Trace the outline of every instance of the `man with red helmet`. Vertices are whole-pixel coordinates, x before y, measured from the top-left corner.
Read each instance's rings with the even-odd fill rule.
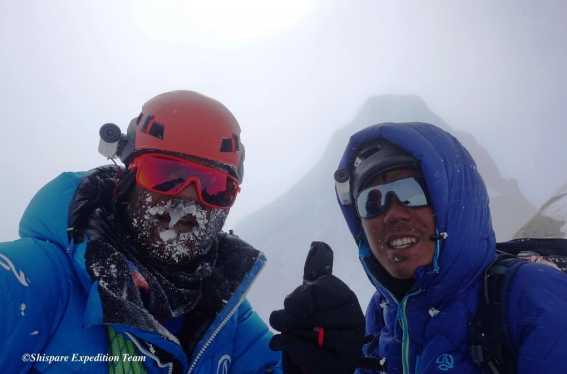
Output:
[[[265,261],[263,254],[235,236],[220,231],[237,195],[243,174],[244,148],[240,141],[240,128],[232,114],[218,101],[192,91],[174,91],[159,95],[145,104],[140,115],[131,122],[126,135],[119,134],[109,141],[108,132],[117,128],[107,124],[101,131],[101,151],[109,157],[121,159],[125,167],[107,166],[83,173],[64,173],[39,191],[26,210],[20,225],[20,240],[0,244],[0,336],[6,344],[0,355],[0,367],[3,372],[70,372],[79,370],[96,373],[255,373],[272,372],[280,355],[268,349],[270,332],[245,299],[245,295]]]

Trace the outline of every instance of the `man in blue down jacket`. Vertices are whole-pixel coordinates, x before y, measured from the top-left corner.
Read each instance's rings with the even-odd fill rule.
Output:
[[[495,260],[495,238],[491,222],[488,196],[485,186],[469,153],[453,136],[434,126],[422,123],[386,123],[365,128],[352,136],[335,174],[337,197],[349,228],[359,248],[359,258],[370,280],[377,290],[368,306],[365,319],[365,334],[375,337],[364,346],[356,321],[362,322],[356,299],[346,285],[333,276],[320,278],[315,282],[298,288],[287,298],[284,310],[274,312],[269,320],[281,333],[272,339],[271,346],[284,352],[284,362],[291,372],[330,372],[321,362],[331,362],[339,373],[352,373],[357,366],[360,373],[375,373],[383,370],[388,373],[497,373],[476,365],[471,358],[470,325],[479,304],[485,268]],[[567,373],[567,275],[547,265],[527,263],[521,266],[506,289],[504,327],[515,368],[506,372],[529,373]],[[355,347],[348,350],[336,340],[339,333],[342,339],[349,339]],[[309,312],[299,313],[293,307],[299,302],[312,308]],[[317,336],[300,334],[297,325],[305,331],[314,330]],[[337,365],[336,357],[350,364],[342,367]],[[340,321],[350,321],[338,328]]]
[[[20,223],[21,239],[0,244],[0,340],[0,373],[40,372],[57,373],[258,373],[271,372],[280,355],[268,349],[270,332],[245,299],[246,293],[265,261],[263,254],[235,236],[220,231],[239,189],[244,151],[239,139],[240,129],[232,114],[219,102],[191,91],[174,91],[157,96],[145,104],[139,117],[132,121],[127,134],[103,144],[101,150],[121,158],[127,167],[109,166],[82,173],[64,173],[42,188],[32,200]]]

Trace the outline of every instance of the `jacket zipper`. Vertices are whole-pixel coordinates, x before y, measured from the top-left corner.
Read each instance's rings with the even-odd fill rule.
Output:
[[[157,363],[158,367],[163,368],[168,368],[168,374],[172,374],[173,370],[173,363],[170,362],[166,363],[161,363],[160,359],[155,355],[144,348],[141,345],[137,339],[131,334],[127,332],[124,333],[129,337],[129,338],[136,346],[140,352],[151,358]]]
[[[401,303],[401,317],[400,321],[402,326],[402,364],[403,374],[409,374],[410,367],[409,360],[409,329],[407,320],[406,309],[407,303],[409,298],[418,294],[422,291],[421,290],[417,290],[409,294],[404,297]]]
[[[410,353],[409,350],[410,337],[409,336],[409,329],[407,320],[406,309],[407,303],[409,298],[413,296],[417,295],[423,291],[419,289],[405,296],[401,303],[401,307],[402,313],[401,312],[402,335],[402,364],[403,374],[409,374],[410,367],[409,360]],[[435,245],[435,250],[433,262],[434,269],[432,270],[436,273],[439,273],[440,269],[438,262],[440,251],[440,241],[441,240],[437,239]],[[440,232],[444,235],[443,240],[447,237],[447,232]],[[441,235],[437,229],[435,231],[436,235]]]
[[[219,333],[230,319],[235,314],[239,307],[245,299],[247,294],[251,287],[253,280],[244,293],[243,292],[239,300],[217,327],[199,351],[188,370],[186,374],[191,374],[196,367],[200,359]],[[142,347],[134,336],[127,332],[125,333],[133,342],[140,351],[155,361],[160,368],[168,367],[168,374],[172,374],[174,366],[171,362],[162,364],[158,357]],[[254,276],[255,279],[263,268],[263,265]]]
[[[196,367],[200,359],[216,337],[230,319],[235,313],[245,298],[245,294],[243,294],[239,301],[221,322],[217,328],[213,332],[209,338],[197,354],[186,374],[191,374]]]
[[[208,348],[212,343],[216,337],[236,312],[242,303],[245,299],[247,294],[258,275],[263,269],[263,264],[254,275],[254,277],[235,305],[221,322],[217,328],[213,332],[205,343],[201,348],[195,357],[186,374],[191,374],[196,367],[199,361]]]

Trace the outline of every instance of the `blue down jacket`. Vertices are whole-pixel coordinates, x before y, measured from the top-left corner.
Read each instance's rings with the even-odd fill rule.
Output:
[[[90,278],[85,268],[85,242],[75,246],[68,238],[67,231],[69,206],[85,173],[64,173],[40,190],[25,212],[20,225],[20,240],[0,244],[0,337],[2,344],[0,355],[0,373],[38,372],[59,373],[83,372],[88,373],[106,373],[108,368],[103,355],[109,353],[107,327],[101,323],[102,319],[101,301],[96,284]],[[130,338],[137,348],[135,355],[145,355],[144,367],[148,373],[171,373],[172,365],[155,359],[151,347],[158,347],[169,353],[180,362],[184,373],[264,373],[278,361],[280,355],[267,348],[271,333],[245,299],[245,294],[266,260],[260,253],[236,290],[202,336],[189,359],[180,346],[158,334],[136,329],[126,325],[113,325],[114,330]],[[99,361],[80,363],[81,357],[98,357]],[[67,358],[67,362],[47,362],[48,358],[59,361]]]
[[[366,321],[367,333],[377,336],[376,340],[365,347],[367,355],[386,359],[387,373],[450,373],[461,374],[482,372],[471,360],[469,352],[469,323],[474,315],[479,301],[483,271],[495,258],[495,238],[491,222],[488,195],[484,184],[470,155],[454,137],[437,127],[424,123],[396,124],[388,123],[367,128],[353,135],[340,162],[339,169],[352,166],[355,150],[362,144],[381,137],[398,145],[419,160],[426,181],[435,218],[437,232],[447,232],[447,240],[437,240],[432,264],[417,269],[413,288],[401,300],[397,300],[384,284],[384,271],[374,258],[352,205],[340,206],[359,249],[359,257],[369,278],[377,290],[367,308]],[[517,373],[567,373],[567,276],[549,266],[528,264],[521,267],[508,288],[506,322],[512,346],[517,353]]]

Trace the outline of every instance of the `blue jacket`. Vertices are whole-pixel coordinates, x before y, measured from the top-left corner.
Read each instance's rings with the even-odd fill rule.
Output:
[[[0,243],[0,335],[2,346],[0,353],[0,372],[5,373],[36,372],[65,373],[77,372],[92,373],[108,373],[109,343],[107,326],[102,324],[102,308],[98,290],[85,269],[85,257],[86,242],[76,245],[69,240],[67,233],[69,206],[85,173],[64,173],[40,190],[25,212],[20,225],[20,239],[12,242]],[[113,329],[135,345],[133,360],[143,360],[143,367],[150,373],[169,373],[172,365],[155,359],[151,347],[158,347],[168,352],[180,362],[184,373],[263,373],[278,361],[280,355],[267,348],[271,333],[245,299],[245,295],[257,274],[263,266],[265,258],[260,255],[226,304],[206,330],[189,359],[180,346],[158,334],[140,330],[124,325],[112,325]],[[93,360],[84,364],[79,360]]]
[[[365,347],[367,355],[386,359],[387,374],[405,373],[481,373],[471,360],[469,350],[469,323],[474,315],[479,301],[484,270],[495,258],[495,238],[491,222],[488,194],[471,156],[455,138],[439,128],[424,123],[390,124],[371,126],[353,135],[340,162],[339,168],[350,168],[355,159],[354,151],[360,145],[378,138],[383,138],[401,147],[419,160],[429,193],[438,233],[447,232],[446,240],[436,240],[434,257],[431,264],[417,269],[413,288],[400,300],[396,299],[381,279],[380,266],[374,258],[352,205],[341,205],[344,216],[359,248],[359,257],[370,280],[377,290],[368,306],[366,317],[367,332],[378,337],[375,341]],[[506,321],[511,343],[517,353],[518,373],[567,373],[567,275],[544,265],[528,264],[521,267],[508,289]]]

